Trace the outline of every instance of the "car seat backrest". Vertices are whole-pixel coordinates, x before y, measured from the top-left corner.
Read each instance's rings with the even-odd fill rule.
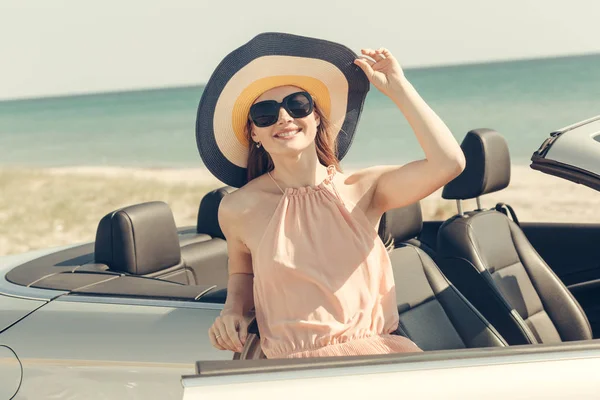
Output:
[[[580,306],[568,290],[534,249],[519,226],[500,211],[479,209],[471,212],[460,213],[447,221],[439,228],[437,244],[437,260],[444,273],[451,281],[499,331],[510,344],[553,343],[569,340],[591,339],[591,328]],[[508,185],[510,178],[510,158],[507,143],[500,134],[487,128],[469,132],[461,145],[465,154],[467,166],[464,172],[444,188],[443,196],[449,199],[464,200],[500,190]]]
[[[511,176],[510,157],[507,143],[503,136],[491,129],[477,129],[468,132],[461,144],[466,160],[466,167],[459,176],[444,186],[442,193],[442,198],[458,200],[476,198],[485,194],[495,192],[505,188],[509,185]]]
[[[422,211],[419,201],[405,207],[393,209],[386,212],[381,219],[378,232],[380,237],[389,250],[394,247],[394,243],[408,243],[425,251],[430,257],[435,258],[434,250],[420,240],[419,237],[423,228]]]
[[[206,302],[224,303],[226,296],[226,290],[228,278],[228,264],[227,243],[218,223],[218,211],[222,198],[236,188],[227,186],[219,188],[208,193],[201,200],[198,213],[196,231],[196,235],[206,235],[210,238],[192,242],[187,242],[181,247],[182,257],[185,263],[193,272],[197,282],[203,284],[217,285],[215,289],[201,299]]]
[[[177,230],[172,212],[166,203],[156,201],[128,206],[112,212],[103,217],[98,225],[94,249],[94,257],[95,263],[107,265],[111,271],[115,271],[133,275],[146,275],[166,270],[171,270],[183,267]]]
[[[226,239],[225,238],[220,228],[218,220],[218,210],[222,198],[236,189],[230,186],[224,186],[207,193],[202,199],[199,206],[196,230],[198,234],[206,234],[214,238]]]
[[[418,235],[423,223],[419,202],[412,205],[387,212],[384,236],[394,238],[395,245],[390,254],[396,287],[396,296],[400,318],[399,330],[414,341],[418,346],[425,350],[450,349],[478,347],[505,346],[504,340],[476,309],[449,283],[430,256],[424,250],[405,242]]]

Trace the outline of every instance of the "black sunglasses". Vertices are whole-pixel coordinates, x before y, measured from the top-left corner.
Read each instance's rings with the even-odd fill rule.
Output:
[[[250,107],[250,118],[257,127],[267,127],[273,125],[278,121],[280,108],[283,107],[292,118],[303,118],[309,115],[313,112],[314,103],[312,98],[308,92],[297,92],[287,96],[279,103],[273,100],[269,100],[256,103]]]

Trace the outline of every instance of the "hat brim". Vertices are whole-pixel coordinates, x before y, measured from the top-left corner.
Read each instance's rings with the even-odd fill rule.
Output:
[[[361,69],[353,63],[357,56],[348,48],[339,44],[323,40],[281,33],[263,33],[229,54],[216,68],[204,89],[198,109],[196,125],[196,139],[199,152],[204,163],[211,173],[224,183],[238,188],[248,182],[246,166],[249,146],[244,130],[250,106],[260,94],[274,87],[286,85],[297,86],[309,92],[330,121],[335,133],[344,132],[337,137],[337,157],[341,160],[350,148],[370,83]]]

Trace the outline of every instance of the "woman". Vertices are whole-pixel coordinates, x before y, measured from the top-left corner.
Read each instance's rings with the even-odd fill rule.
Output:
[[[213,347],[224,350],[241,351],[247,336],[250,311],[255,308],[257,321],[261,334],[261,347],[267,358],[313,357],[421,351],[410,339],[392,334],[398,327],[398,316],[391,264],[385,247],[377,235],[377,228],[383,212],[419,201],[444,185],[462,172],[465,162],[461,149],[447,127],[421,98],[406,78],[398,62],[387,49],[362,49],[362,56],[353,60],[367,80],[392,100],[408,120],[425,154],[425,158],[402,166],[377,166],[361,170],[348,176],[341,173],[338,156],[340,148],[336,143],[348,129],[339,129],[340,121],[332,121],[336,85],[331,85],[328,92],[319,92],[318,86],[286,75],[265,85],[264,78],[253,78],[240,93],[252,92],[245,124],[248,146],[246,169],[248,183],[223,199],[219,211],[219,223],[228,243],[229,265],[228,294],[224,309],[208,331]],[[335,45],[317,40],[315,49]],[[266,61],[266,56],[245,65]],[[249,90],[260,81],[260,89]],[[353,68],[340,61],[342,68]]]

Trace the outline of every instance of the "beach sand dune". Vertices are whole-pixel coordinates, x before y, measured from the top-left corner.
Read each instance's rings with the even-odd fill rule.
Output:
[[[13,254],[35,249],[94,240],[97,223],[105,214],[117,208],[146,201],[160,200],[169,204],[173,211],[178,226],[195,226],[199,203],[205,193],[223,185],[205,169],[161,169],[105,167],[66,167],[40,169],[0,168],[0,255]],[[481,200],[483,208],[491,208],[498,202],[508,203],[515,209],[520,221],[586,223],[600,223],[600,194],[589,188],[535,171],[526,166],[513,166],[511,185],[500,192],[482,196]],[[441,190],[422,200],[424,220],[442,220],[456,214],[456,202],[441,199]],[[464,211],[475,209],[475,200],[463,202]]]

